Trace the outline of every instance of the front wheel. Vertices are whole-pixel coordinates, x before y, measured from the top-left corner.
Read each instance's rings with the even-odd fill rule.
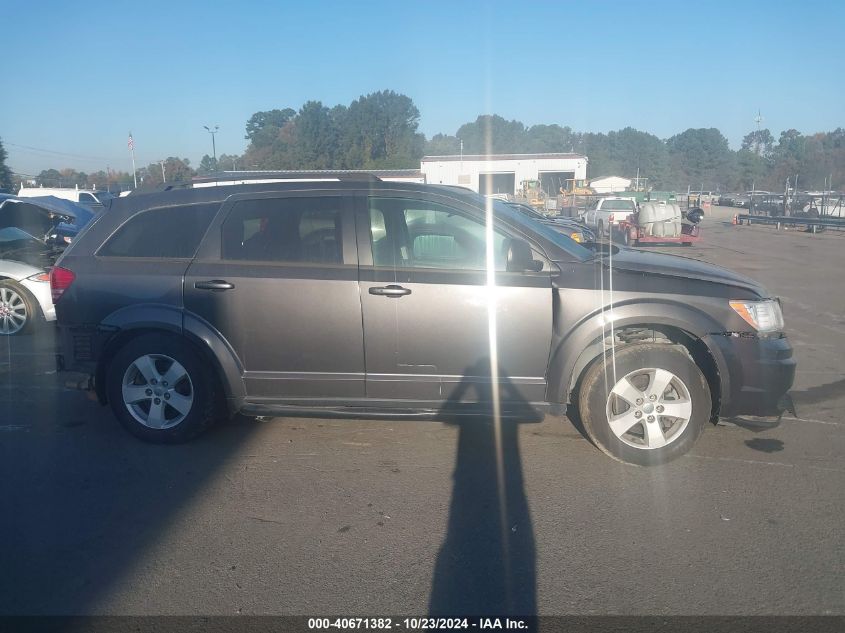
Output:
[[[578,395],[578,408],[585,431],[596,446],[619,461],[646,466],[666,463],[688,452],[697,440],[711,414],[711,394],[704,375],[683,349],[669,344],[642,344],[623,347],[613,356],[607,355],[595,360],[583,377]]]
[[[131,340],[115,354],[109,368],[107,388],[108,400],[115,415],[126,429],[141,439],[157,443],[177,443],[193,438],[211,425],[215,418],[216,397],[213,377],[207,365],[189,345],[177,337],[161,334],[147,334]]]

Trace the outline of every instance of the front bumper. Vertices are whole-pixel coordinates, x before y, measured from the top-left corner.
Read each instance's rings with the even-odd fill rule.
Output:
[[[762,337],[746,333],[725,333],[710,336],[722,354],[727,366],[727,375],[721,375],[722,397],[721,416],[728,417],[742,414],[763,416],[778,415],[786,408],[786,396],[794,381],[797,363],[788,339],[785,335]]]

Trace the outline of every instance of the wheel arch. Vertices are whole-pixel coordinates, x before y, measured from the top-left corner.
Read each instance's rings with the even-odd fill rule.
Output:
[[[242,365],[234,352],[220,333],[206,322],[195,315],[184,313],[179,307],[154,305],[131,306],[117,311],[103,321],[100,329],[113,331],[99,351],[94,384],[99,401],[104,405],[107,401],[105,379],[111,362],[118,350],[130,340],[149,333],[168,334],[187,342],[213,369],[213,374],[230,414],[238,411],[245,397]]]
[[[552,354],[549,370],[549,389],[548,398],[550,402],[575,403],[578,384],[588,367],[597,359],[611,350],[611,339],[617,347],[644,342],[662,342],[683,347],[704,375],[710,388],[713,405],[711,419],[716,418],[723,402],[730,392],[728,363],[716,346],[707,343],[707,335],[720,329],[717,323],[706,314],[689,307],[670,303],[639,303],[614,307],[613,331],[607,322],[602,326],[604,316],[599,313],[586,320],[559,344]]]

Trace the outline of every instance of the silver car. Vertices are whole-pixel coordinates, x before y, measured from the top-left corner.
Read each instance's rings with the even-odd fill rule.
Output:
[[[52,301],[48,273],[45,267],[39,264],[49,260],[52,249],[41,241],[16,227],[0,228],[0,336],[18,335],[30,331],[39,318],[48,321],[55,321],[55,311]]]

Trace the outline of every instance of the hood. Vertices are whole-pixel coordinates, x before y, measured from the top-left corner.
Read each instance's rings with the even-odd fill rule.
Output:
[[[7,227],[18,227],[31,234],[39,237],[46,236],[57,227],[67,227],[73,234],[95,217],[92,211],[78,204],[52,196],[27,198],[10,198],[0,201],[0,228]]]
[[[692,279],[727,285],[752,291],[763,299],[769,294],[759,283],[750,278],[725,268],[690,258],[680,256],[649,252],[634,249],[620,248],[612,254],[613,271],[619,271],[657,275],[683,279]],[[604,265],[609,266],[611,258],[606,255],[601,259]]]

